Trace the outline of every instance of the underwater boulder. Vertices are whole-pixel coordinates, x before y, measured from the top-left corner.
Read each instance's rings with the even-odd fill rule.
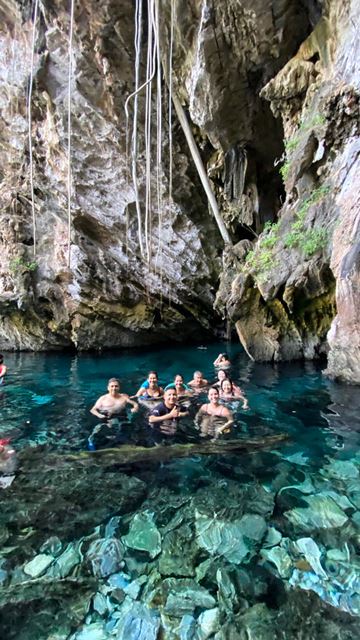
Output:
[[[280,577],[286,579],[290,577],[292,572],[293,566],[291,558],[285,549],[280,546],[277,546],[270,549],[262,549],[260,553],[261,557],[266,561],[270,563],[275,566]]]
[[[196,511],[195,515],[196,519],[195,523],[196,533],[196,538],[198,546],[204,549],[211,555],[220,555],[227,559],[230,563],[239,564],[246,560],[249,561],[253,555],[250,549],[246,544],[243,537],[240,520],[231,522],[215,518],[211,518]]]
[[[118,571],[123,565],[124,546],[115,538],[104,538],[92,542],[86,555],[87,559],[91,562],[93,574],[99,577],[106,577]]]
[[[195,569],[196,557],[198,554],[198,549],[193,543],[193,534],[190,526],[187,524],[178,528],[174,531],[170,531],[163,539],[162,552],[159,558],[159,570],[162,575],[168,576],[190,577],[195,575]]]
[[[211,609],[215,607],[216,603],[215,598],[203,587],[198,584],[193,580],[189,579],[166,578],[163,582],[161,587],[165,600],[164,612],[171,616],[180,617],[187,613],[193,613],[196,608],[205,609]]]
[[[195,639],[198,640],[206,640],[212,636],[218,629],[219,625],[219,608],[214,608],[208,610],[201,613],[197,621]]]
[[[40,554],[35,556],[32,560],[25,564],[23,568],[24,572],[32,578],[36,578],[45,573],[46,569],[51,565],[54,560],[54,556],[44,554]]]
[[[131,522],[128,534],[122,537],[122,540],[127,547],[148,553],[152,559],[161,553],[161,535],[154,522],[154,513],[148,511],[144,511],[135,515]]]
[[[348,517],[344,512],[335,502],[332,498],[319,494],[303,497],[303,499],[308,505],[308,507],[302,508],[295,508],[284,513],[285,517],[294,525],[307,532],[312,532],[316,529],[329,529],[342,527],[348,521]]]

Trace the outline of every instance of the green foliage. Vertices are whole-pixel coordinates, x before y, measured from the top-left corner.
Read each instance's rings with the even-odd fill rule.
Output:
[[[285,149],[286,155],[287,155],[296,149],[300,142],[300,138],[297,136],[285,142]]]
[[[321,200],[329,192],[330,187],[323,185],[314,190],[302,203],[296,214],[296,219],[291,226],[290,230],[284,239],[284,243],[285,247],[290,248],[296,247],[303,252],[306,257],[309,257],[320,250],[325,247],[328,240],[328,233],[326,229],[322,228],[317,228],[305,229],[305,221],[309,208]]]
[[[248,272],[252,272],[257,278],[259,282],[263,282],[267,280],[270,270],[276,263],[274,256],[273,250],[278,240],[278,234],[280,226],[280,220],[276,223],[272,223],[269,221],[265,224],[263,232],[260,237],[257,245],[254,250],[249,252],[245,260],[245,270]]]
[[[306,120],[302,121],[300,125],[299,130],[308,130],[315,127],[322,126],[326,123],[326,119],[323,115],[318,113],[313,116],[310,120]]]
[[[290,168],[290,162],[287,158],[280,169],[280,174],[284,183],[285,183],[288,177]]]
[[[21,272],[27,271],[34,272],[38,267],[38,263],[35,261],[31,261],[27,262],[23,257],[16,257],[11,260],[9,266],[10,271],[14,274],[18,274]]]

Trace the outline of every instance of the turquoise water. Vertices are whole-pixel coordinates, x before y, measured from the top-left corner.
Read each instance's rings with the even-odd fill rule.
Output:
[[[97,421],[88,411],[98,397],[106,391],[108,377],[119,377],[122,392],[134,394],[150,369],[158,370],[160,383],[166,384],[179,372],[187,381],[198,368],[210,382],[216,378],[212,362],[225,345],[216,344],[90,355],[44,354],[6,354],[9,377],[0,391],[1,437],[10,436],[20,462],[11,486],[0,490],[0,632],[6,639],[99,640],[114,638],[129,640],[214,638],[221,640],[244,638],[359,638],[360,592],[359,564],[360,488],[359,484],[360,402],[358,389],[332,383],[323,376],[320,365],[306,364],[252,364],[236,344],[226,348],[232,360],[231,377],[245,391],[251,409],[247,412],[236,406],[234,431],[224,438],[249,440],[277,433],[288,433],[289,441],[272,450],[192,458],[127,466],[80,455],[87,450],[87,440]],[[121,431],[101,443],[109,446],[120,443],[147,444],[146,410],[142,408],[137,416],[129,416]],[[134,542],[139,513],[146,540],[143,548]],[[304,636],[295,635],[304,615],[313,617]],[[185,440],[194,441],[192,417],[184,421]],[[168,604],[172,591],[180,603],[186,590],[186,605]],[[192,402],[192,414],[205,398],[205,393]],[[123,585],[140,581],[130,596]],[[209,530],[221,543],[218,547],[205,531]],[[158,550],[144,548],[160,539]],[[198,594],[194,589],[206,590],[208,601]],[[275,540],[267,540],[276,529]]]

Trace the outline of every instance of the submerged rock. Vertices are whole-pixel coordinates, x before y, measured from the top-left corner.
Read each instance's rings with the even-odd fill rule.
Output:
[[[275,566],[280,577],[285,578],[285,579],[290,577],[293,568],[293,564],[291,558],[284,548],[279,546],[268,549],[261,549],[261,557],[265,560],[271,563]]]
[[[308,508],[296,508],[284,513],[285,517],[293,524],[297,526],[302,530],[311,532],[315,529],[325,529],[341,527],[349,520],[346,515],[330,497],[319,494],[304,497],[303,500],[307,502]]]
[[[181,617],[187,613],[193,613],[196,608],[205,609],[211,609],[215,607],[216,602],[213,596],[203,587],[198,584],[193,580],[187,579],[182,579],[168,578],[163,581],[162,588],[166,599],[164,609],[167,614]]]
[[[105,630],[103,623],[96,622],[88,625],[84,625],[78,632],[71,636],[69,640],[108,640],[108,636]]]
[[[295,546],[298,551],[305,556],[305,558],[315,573],[320,576],[326,579],[327,575],[322,567],[320,562],[321,556],[321,552],[317,544],[310,538],[301,538],[296,541]]]
[[[154,514],[147,511],[136,514],[131,522],[129,532],[128,534],[122,537],[123,542],[125,543],[127,547],[148,553],[151,558],[155,558],[161,551],[161,535],[154,522]]]
[[[201,613],[197,621],[196,630],[196,634],[195,636],[196,640],[206,640],[216,632],[219,626],[219,608],[214,608],[208,610]]]
[[[352,461],[346,460],[330,460],[329,463],[320,470],[320,473],[325,476],[330,478],[347,480],[354,479],[359,477],[359,470],[357,466]]]
[[[196,518],[195,525],[197,537],[197,544],[211,555],[219,555],[225,557],[230,563],[239,564],[246,559],[249,560],[252,554],[251,550],[246,544],[243,537],[240,520],[232,522],[216,519],[218,518],[210,518],[196,511]]]
[[[118,612],[118,619],[116,625],[116,632],[115,636],[116,640],[157,640],[160,626],[160,618],[157,612],[140,603],[126,600]]]
[[[35,556],[32,560],[24,565],[23,569],[25,573],[33,578],[36,578],[42,574],[45,573],[46,569],[50,566],[54,559],[52,555],[40,554]]]
[[[124,553],[124,547],[118,539],[114,538],[105,538],[94,541],[91,545],[87,553],[87,558],[91,563],[94,576],[102,577],[106,577],[118,571],[123,565],[122,561]]]

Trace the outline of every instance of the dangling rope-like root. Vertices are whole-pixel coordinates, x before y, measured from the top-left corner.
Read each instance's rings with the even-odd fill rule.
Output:
[[[71,257],[71,228],[72,224],[71,207],[72,185],[71,156],[71,91],[72,69],[72,48],[73,34],[74,12],[74,0],[71,0],[70,11],[70,21],[69,44],[69,54],[68,77],[68,121],[67,125],[68,141],[68,161],[67,184],[68,215],[68,249],[67,264],[70,269]]]
[[[32,216],[33,238],[33,253],[36,257],[37,236],[36,235],[36,220],[35,213],[34,192],[33,167],[32,131],[32,99],[33,83],[34,61],[36,34],[36,30],[38,10],[38,0],[35,0],[33,22],[32,43],[31,50],[30,73],[28,97],[28,139],[29,149],[30,181],[31,203]]]

